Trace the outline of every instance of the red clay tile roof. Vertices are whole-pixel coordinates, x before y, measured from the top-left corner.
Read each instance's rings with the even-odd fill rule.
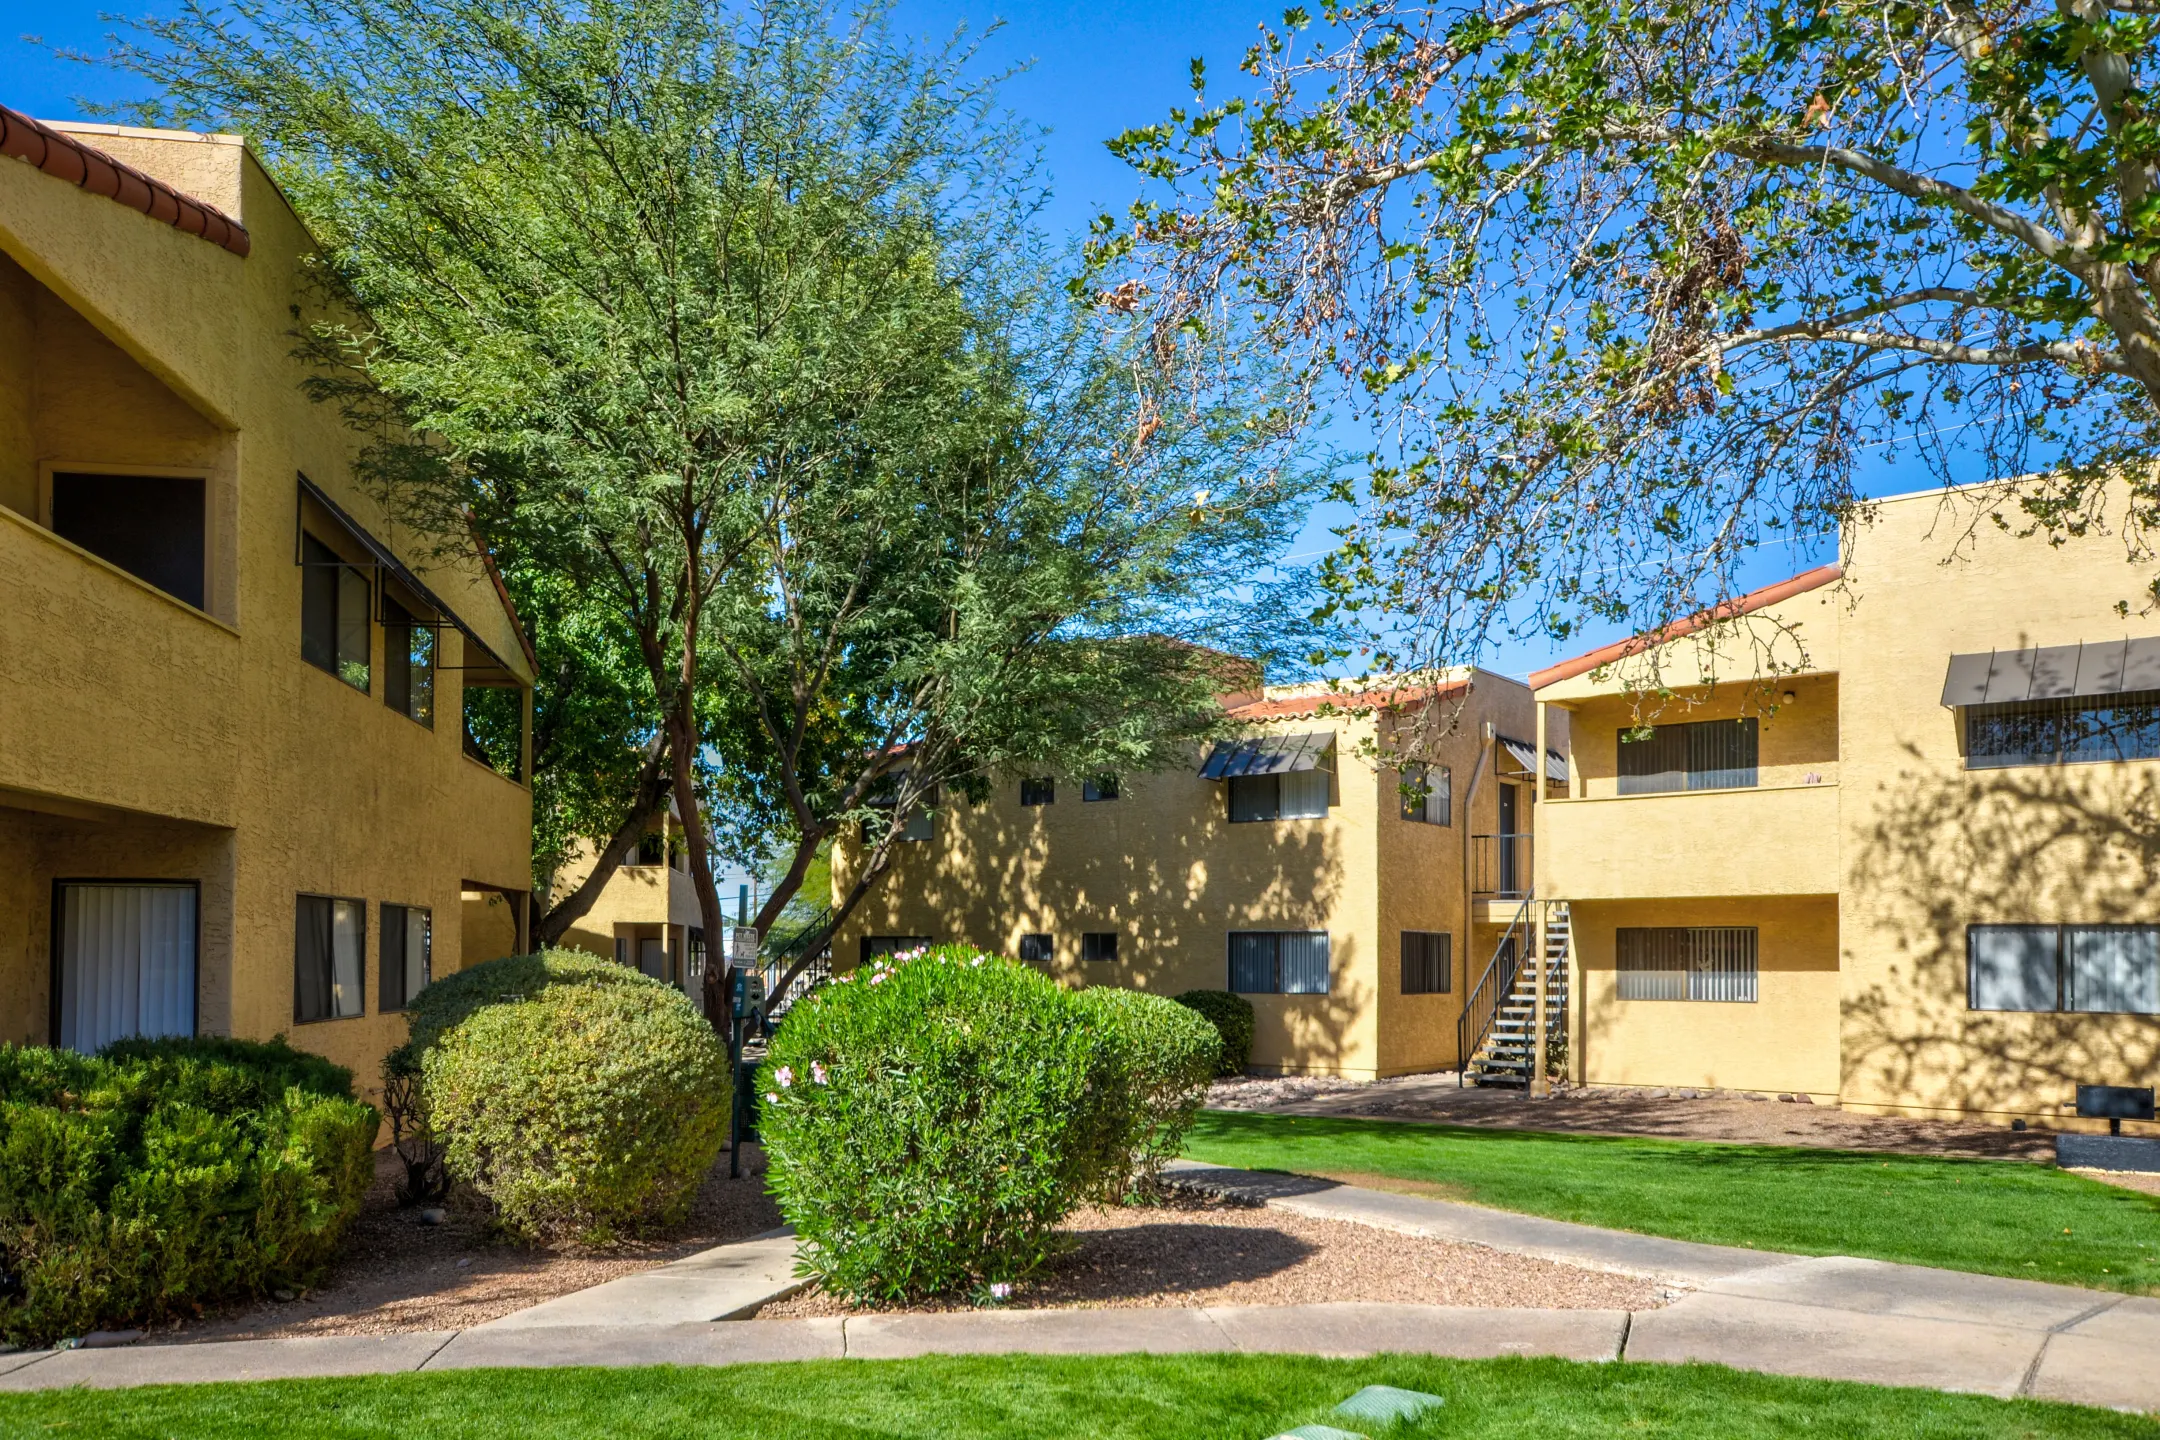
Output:
[[[5,106],[0,106],[0,155],[23,160],[47,174],[109,198],[192,235],[197,235],[244,258],[251,250],[251,240],[245,228],[222,212],[68,135]]]
[[[1457,697],[1470,689],[1469,681],[1455,681],[1441,687],[1407,686],[1384,690],[1330,692],[1275,700],[1262,700],[1229,708],[1229,718],[1240,721],[1260,721],[1313,714],[1323,706],[1343,709],[1389,708],[1407,702],[1420,702]]]
[[[1654,631],[1639,634],[1531,673],[1528,681],[1534,691],[1704,629],[1712,624],[1753,612],[1793,596],[1830,584],[1842,577],[1841,567],[1831,563],[1748,593]]]

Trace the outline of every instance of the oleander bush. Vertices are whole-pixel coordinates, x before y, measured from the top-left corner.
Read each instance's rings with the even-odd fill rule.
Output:
[[[371,1181],[377,1112],[354,1098],[349,1071],[282,1043],[200,1039],[120,1042],[94,1058],[41,1047],[0,1046],[0,1336],[17,1345],[41,1345],[94,1330],[133,1327],[196,1313],[208,1305],[311,1283],[335,1252]]]
[[[413,1026],[428,1120],[450,1175],[490,1201],[503,1228],[523,1239],[600,1245],[681,1220],[726,1140],[732,1090],[726,1049],[695,1005],[676,988],[608,961],[554,951],[476,966],[422,990]]]
[[[1113,1042],[1078,998],[1027,966],[958,945],[876,962],[797,1001],[759,1074],[760,1134],[769,1158],[768,1183],[801,1240],[801,1264],[830,1291],[853,1300],[895,1300],[972,1293],[1017,1279],[1051,1254],[1057,1223],[1099,1188],[1108,1147],[1121,1132],[1120,1074]]]
[[[1074,997],[1109,1043],[1118,1079],[1098,1177],[1098,1197],[1113,1202],[1138,1199],[1154,1190],[1163,1166],[1177,1155],[1218,1068],[1221,1043],[1216,1027],[1194,1010],[1163,997],[1115,987],[1093,987]]]
[[[1175,1002],[1202,1015],[1214,1025],[1220,1037],[1220,1052],[1216,1074],[1222,1077],[1242,1076],[1248,1066],[1254,1031],[1254,1012],[1249,1001],[1232,992],[1212,990],[1191,990],[1174,997]]]

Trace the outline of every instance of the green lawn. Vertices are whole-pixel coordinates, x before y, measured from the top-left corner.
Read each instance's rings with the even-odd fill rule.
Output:
[[[1586,1365],[1550,1360],[1455,1362],[1394,1357],[1363,1361],[1226,1355],[1188,1356],[934,1358],[894,1362],[848,1361],[694,1369],[445,1372],[385,1377],[0,1397],[0,1434],[215,1440],[606,1440],[842,1440],[869,1436],[947,1440],[1257,1440],[1296,1424],[1324,1419],[1332,1404],[1366,1383],[1389,1383],[1441,1394],[1449,1402],[1436,1418],[1385,1432],[1389,1440],[1566,1440],[1638,1435],[1670,1440],[1749,1440],[1753,1437],[1988,1437],[2156,1437],[2160,1427],[2149,1419],[2065,1406],[1760,1376],[1704,1366]]]
[[[1184,1147],[1193,1159],[1237,1167],[1349,1178],[1383,1177],[1440,1186],[1453,1198],[1502,1209],[1687,1240],[1811,1254],[1840,1254],[2141,1293],[2160,1289],[2160,1200],[2031,1163],[1947,1160],[1813,1149],[1570,1135],[1375,1121],[1314,1119],[1205,1112]]]

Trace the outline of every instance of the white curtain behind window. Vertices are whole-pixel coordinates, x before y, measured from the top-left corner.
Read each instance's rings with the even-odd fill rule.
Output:
[[[332,1014],[339,1018],[357,1017],[364,1013],[363,985],[365,920],[362,902],[335,899],[332,903]]]
[[[132,1036],[187,1036],[195,1030],[196,952],[196,892],[192,886],[71,883],[60,886],[61,1007],[58,1046],[90,1054],[113,1041]]]
[[[1279,939],[1279,959],[1282,994],[1324,994],[1328,992],[1330,980],[1329,969],[1330,954],[1329,935],[1325,932],[1284,932]]]
[[[1329,807],[1331,777],[1328,771],[1316,769],[1283,773],[1280,778],[1280,818],[1308,818],[1325,817]]]

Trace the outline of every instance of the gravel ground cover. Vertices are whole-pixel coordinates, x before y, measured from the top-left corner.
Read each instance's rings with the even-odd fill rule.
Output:
[[[1321,1220],[1206,1197],[1179,1195],[1164,1205],[1078,1211],[1067,1224],[1075,1247],[1035,1277],[1020,1284],[1006,1303],[1013,1308],[1132,1307],[1299,1304],[1350,1300],[1460,1306],[1639,1309],[1665,1304],[1673,1295],[1656,1283],[1443,1240],[1409,1236],[1348,1222]],[[763,1308],[760,1319],[893,1312],[905,1307],[854,1308],[814,1289]]]
[[[2006,1126],[1865,1115],[1756,1092],[1710,1092],[1687,1089],[1560,1089],[1548,1100],[1530,1101],[1520,1091],[1463,1087],[1452,1073],[1363,1082],[1327,1077],[1241,1077],[1215,1082],[1207,1103],[1214,1109],[1442,1122],[1458,1126],[1732,1142],[1969,1158],[2053,1160],[2053,1133],[2039,1130],[2013,1131]]]
[[[316,1335],[375,1334],[462,1328],[718,1245],[751,1237],[785,1223],[764,1188],[764,1159],[754,1146],[745,1146],[745,1177],[730,1180],[725,1155],[708,1177],[685,1224],[663,1235],[607,1252],[538,1249],[495,1239],[482,1212],[453,1204],[443,1225],[422,1225],[416,1211],[397,1207],[391,1186],[401,1170],[388,1150],[377,1154],[377,1176],[336,1267],[320,1285],[304,1294],[218,1311],[149,1338],[177,1343]]]

